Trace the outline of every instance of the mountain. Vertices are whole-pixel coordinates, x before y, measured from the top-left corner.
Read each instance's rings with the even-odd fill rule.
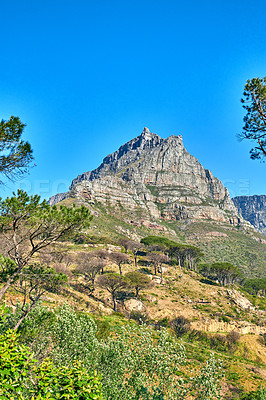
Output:
[[[118,209],[125,208],[134,212],[138,211],[142,216],[151,219],[161,219],[166,221],[181,220],[211,220],[228,223],[236,226],[240,225],[245,226],[250,225],[240,217],[234,204],[231,200],[228,191],[219,179],[215,178],[211,172],[203,167],[196,158],[189,154],[185,148],[181,136],[171,136],[166,139],[162,139],[156,134],[150,132],[148,128],[144,128],[143,132],[137,137],[122,146],[115,152],[105,157],[101,165],[94,170],[84,173],[73,180],[68,193],[56,195],[49,200],[51,205],[67,197],[72,196],[83,199],[92,204],[99,203]]]
[[[148,235],[160,235],[180,243],[198,246],[204,253],[203,262],[214,262],[219,261],[230,262],[238,266],[247,277],[265,276],[265,266],[266,242],[265,237],[240,215],[227,190],[219,179],[201,165],[198,160],[185,149],[181,135],[164,139],[144,128],[142,134],[122,146],[115,152],[105,157],[101,165],[94,170],[82,174],[73,180],[69,192],[57,194],[50,199],[50,204],[60,203],[69,206],[74,203],[87,205],[94,217],[87,234],[101,243],[112,240],[115,245],[120,237],[128,237],[137,241]]]
[[[232,199],[239,213],[243,218],[251,223],[257,230],[266,235],[266,195],[255,195],[253,196],[239,196]]]

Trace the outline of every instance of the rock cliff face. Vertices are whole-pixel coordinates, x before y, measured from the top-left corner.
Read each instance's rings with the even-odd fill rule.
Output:
[[[245,219],[251,223],[257,230],[266,235],[266,195],[255,195],[253,196],[239,196],[232,199],[240,215]]]
[[[67,191],[66,193],[59,193],[53,196],[49,199],[49,204],[52,205],[56,204],[60,202],[66,198],[70,196],[69,195]]]
[[[185,219],[200,220],[213,220],[221,222],[227,222],[235,225],[244,224],[249,225],[240,217],[234,204],[231,200],[228,191],[218,179],[214,177],[210,171],[205,169],[196,158],[189,154],[186,150],[181,136],[171,136],[166,139],[162,139],[156,134],[150,132],[148,128],[144,128],[142,134],[122,146],[115,152],[105,157],[101,165],[96,169],[83,174],[74,179],[67,194],[60,194],[60,198],[71,196],[86,200],[90,203],[100,203],[111,208],[129,212],[135,212],[150,219],[175,220]],[[59,198],[55,197],[51,199],[51,203],[55,203]]]

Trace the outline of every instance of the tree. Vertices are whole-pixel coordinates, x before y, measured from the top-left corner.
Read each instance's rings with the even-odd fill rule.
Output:
[[[65,284],[68,280],[67,276],[61,272],[57,273],[54,268],[47,267],[47,268],[39,264],[33,264],[23,268],[18,280],[13,284],[14,289],[23,296],[22,305],[21,303],[20,307],[22,314],[20,318],[16,324],[14,330],[18,329],[21,324],[26,317],[36,304],[42,297],[46,292],[52,291],[54,292],[59,290],[63,284]]]
[[[146,275],[142,273],[137,271],[132,271],[134,272],[129,272],[125,275],[130,281],[131,285],[135,288],[136,294],[136,298],[139,298],[139,294],[140,290],[141,290],[148,287],[151,283],[151,282],[150,278]]]
[[[217,262],[210,265],[211,264],[202,264],[201,267],[201,274],[206,277],[213,280],[217,280],[220,284],[222,286],[224,286],[228,284],[231,285],[235,283],[242,276],[238,268],[232,264],[228,262]]]
[[[4,175],[8,179],[14,180],[22,175],[27,172],[30,164],[33,158],[32,154],[32,150],[30,144],[21,140],[21,136],[26,125],[22,123],[18,117],[11,116],[9,121],[2,120],[0,123],[0,174]],[[1,185],[4,182],[0,180]]]
[[[160,271],[161,275],[161,284],[163,281],[163,269],[162,265],[163,263],[167,263],[169,262],[169,258],[167,255],[160,253],[151,253],[148,255],[148,259],[152,262],[154,266],[155,273],[156,275],[157,271]]]
[[[137,269],[137,256],[139,251],[142,247],[142,244],[139,243],[132,240],[129,240],[128,245],[128,249],[132,251],[134,258],[135,266]]]
[[[32,196],[28,196],[26,192],[20,190],[12,197],[5,200],[0,199],[0,230],[1,240],[5,245],[5,255],[15,262],[16,267],[12,272],[1,289],[0,292],[0,302],[10,286],[17,278],[23,269],[37,252],[62,238],[67,234],[73,233],[77,230],[88,225],[92,218],[89,211],[85,206],[69,208],[65,206],[49,206],[46,201],[40,202],[40,196],[36,195]]]
[[[214,272],[219,283],[223,286],[228,285],[226,284],[232,285],[236,282],[235,281],[241,277],[241,274],[238,268],[232,264],[228,262],[221,262],[219,263],[213,263],[212,265],[212,269]]]
[[[113,273],[107,273],[109,274],[102,275],[98,277],[97,282],[100,287],[104,288],[112,295],[113,307],[114,311],[116,311],[117,295],[120,290],[123,289],[127,288],[129,285],[129,279],[128,279],[124,277],[119,274]]]
[[[102,266],[101,272],[103,275],[103,269],[107,264],[110,259],[111,255],[111,253],[109,253],[109,251],[102,249],[98,249],[100,250],[96,250],[92,253],[89,254],[93,257],[96,257],[101,260],[103,261]]]
[[[94,253],[88,253],[82,252],[82,253],[78,255],[77,260],[78,265],[76,269],[75,270],[76,273],[82,275],[87,282],[89,283],[91,282],[92,287],[89,289],[92,293],[95,289],[95,281],[97,274],[99,274],[102,269],[106,266],[107,262],[105,259],[101,259],[100,257],[96,257]]]
[[[123,253],[118,253],[118,252],[116,253],[111,253],[110,256],[110,260],[117,264],[119,268],[120,275],[122,275],[122,264],[128,263],[129,262],[129,258],[127,254]]]
[[[197,264],[200,259],[203,255],[203,254],[200,249],[194,246],[186,246],[183,251],[185,260],[185,265],[188,269],[193,270],[197,270]]]
[[[191,270],[196,270],[197,268],[197,264],[200,259],[203,255],[203,254],[200,249],[194,246],[178,244],[170,247],[168,251],[169,254],[172,259],[174,258],[178,261],[179,267],[187,268]]]
[[[124,247],[126,253],[127,255],[127,251],[128,251],[131,240],[127,238],[121,238],[120,240],[119,238],[118,244],[123,247]]]
[[[177,245],[177,243],[164,237],[156,236],[151,236],[153,235],[142,238],[140,242],[147,246],[154,245],[154,246],[158,246],[162,248],[168,248],[173,247]]]
[[[256,143],[255,147],[250,150],[251,159],[263,159],[266,155],[266,77],[262,78],[255,78],[248,80],[245,86],[243,96],[244,96],[241,100],[243,107],[247,112],[244,118],[244,123],[243,132],[239,136],[240,139],[248,139]]]
[[[119,244],[124,247],[126,253],[127,255],[128,250],[131,250],[133,254],[135,263],[135,267],[137,268],[137,254],[139,250],[143,247],[141,243],[136,242],[133,240],[126,238],[122,238],[119,240]]]
[[[254,279],[249,279],[245,281],[244,285],[243,285],[245,290],[249,293],[253,295],[256,295],[261,294],[262,296],[266,296],[266,278],[252,278]]]

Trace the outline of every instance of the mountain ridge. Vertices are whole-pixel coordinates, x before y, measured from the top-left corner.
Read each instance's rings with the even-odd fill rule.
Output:
[[[248,221],[260,232],[266,236],[266,195],[254,195],[252,196],[237,196],[232,199],[234,203],[237,208],[239,213],[242,217]]]
[[[68,193],[59,193],[50,199],[50,204],[61,202],[67,206],[84,204],[90,209],[93,216],[93,222],[86,234],[93,237],[118,240],[122,237],[127,237],[137,241],[148,235],[159,235],[181,243],[199,247],[204,252],[204,262],[210,263],[218,261],[232,263],[238,266],[247,277],[257,277],[265,274],[265,237],[239,214],[227,190],[219,179],[213,176],[212,172],[204,168],[195,157],[189,154],[185,148],[181,136],[172,136],[162,139],[145,128],[142,134],[123,145],[115,152],[106,156],[100,166],[93,171],[85,172],[74,179]]]
[[[236,225],[250,226],[238,213],[234,204],[231,200],[228,191],[219,179],[213,176],[211,171],[203,167],[195,157],[188,153],[183,144],[182,135],[176,136],[172,135],[165,139],[156,134],[151,132],[145,127],[140,135],[121,146],[113,153],[106,156],[100,166],[92,171],[85,172],[73,180],[69,192],[53,196],[50,200],[51,205],[70,196],[81,198],[90,203],[99,202],[104,204],[109,203],[112,207],[124,206],[133,210],[141,209],[144,215],[153,219],[173,220],[186,219],[209,219]]]

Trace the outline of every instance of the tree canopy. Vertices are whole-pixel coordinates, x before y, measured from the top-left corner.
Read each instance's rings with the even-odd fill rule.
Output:
[[[259,293],[262,295],[266,296],[266,278],[254,278],[252,279],[247,279],[244,283],[244,289],[249,293],[253,295],[258,295]]]
[[[24,129],[26,125],[22,123],[18,117],[11,116],[9,120],[7,121],[2,120],[0,123],[0,175],[12,180],[16,179],[27,172],[29,168],[31,160],[33,159],[31,146],[28,142],[24,142],[21,138]],[[0,178],[0,184],[4,183]]]
[[[136,293],[136,297],[139,298],[139,291],[147,287],[151,284],[151,279],[146,275],[140,272],[137,271],[127,272],[126,276],[130,281],[131,285],[135,288]]]
[[[241,101],[243,103],[243,107],[246,111],[246,114],[244,118],[244,125],[242,133],[239,135],[240,139],[248,139],[255,142],[255,146],[250,150],[251,158],[254,159],[263,159],[266,155],[266,77],[262,78],[254,78],[247,81]]]
[[[217,280],[221,286],[232,285],[238,280],[242,278],[242,275],[239,269],[239,268],[228,262],[216,262],[212,264],[202,264],[200,268],[200,271],[202,275],[208,278],[213,280]]]
[[[105,289],[112,295],[113,307],[114,311],[116,311],[116,301],[118,292],[129,287],[130,282],[129,279],[124,277],[119,274],[113,273],[107,273],[107,274],[99,276],[97,282],[99,286]]]
[[[70,233],[74,233],[78,229],[88,226],[91,219],[90,211],[84,206],[79,207],[53,206],[49,206],[45,200],[41,202],[39,195],[28,196],[26,192],[18,190],[17,194],[14,193],[13,197],[2,200],[0,197],[0,220],[1,252],[6,256],[15,262],[17,268],[10,267],[12,272],[0,292],[0,300],[13,282],[36,253],[54,243],[61,238]]]
[[[170,248],[170,247],[174,247],[178,244],[176,242],[168,239],[164,237],[149,235],[151,236],[149,236],[142,238],[140,242],[147,246],[154,245],[154,246],[157,245],[158,246]]]

